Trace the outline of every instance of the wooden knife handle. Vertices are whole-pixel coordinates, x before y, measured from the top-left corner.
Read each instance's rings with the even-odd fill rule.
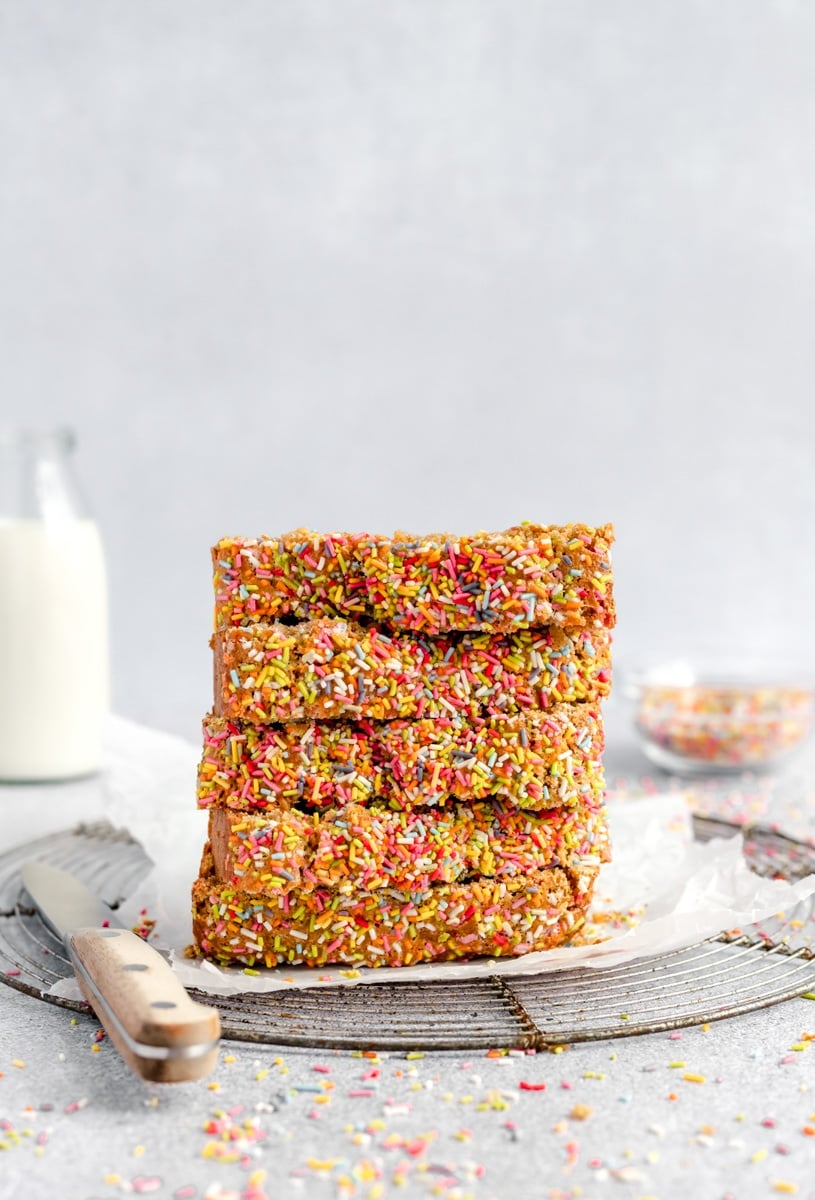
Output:
[[[73,931],[65,940],[81,990],[124,1059],[135,1073],[148,1080],[160,1082],[179,1082],[202,1078],[214,1068],[220,1035],[220,1017],[215,1008],[199,1004],[191,999],[162,956],[145,941],[126,929],[110,928],[86,928]]]

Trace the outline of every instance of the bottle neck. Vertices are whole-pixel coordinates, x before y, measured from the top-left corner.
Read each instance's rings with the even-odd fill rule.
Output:
[[[56,430],[43,433],[15,431],[0,436],[0,519],[41,520],[51,522],[78,519],[89,515],[75,476],[72,459],[75,442],[72,430]]]

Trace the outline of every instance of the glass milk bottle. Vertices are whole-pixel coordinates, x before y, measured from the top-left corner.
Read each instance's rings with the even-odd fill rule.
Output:
[[[98,529],[88,513],[76,483],[71,458],[75,441],[70,430],[42,433],[0,431],[0,781],[38,781],[67,779],[94,773],[101,765],[103,720],[109,701],[107,590],[104,557]]]

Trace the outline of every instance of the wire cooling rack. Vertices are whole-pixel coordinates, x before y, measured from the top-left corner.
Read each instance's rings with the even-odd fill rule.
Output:
[[[815,955],[808,945],[814,907],[809,901],[783,917],[737,933],[724,933],[678,951],[648,957],[617,967],[592,970],[590,988],[581,969],[532,976],[424,983],[407,982],[243,995],[238,998],[193,995],[220,1008],[224,1037],[243,1041],[344,1049],[426,1049],[531,1048],[672,1029],[747,1012],[794,997],[815,986]],[[83,1009],[82,1003],[47,994],[53,983],[72,974],[61,943],[43,924],[22,887],[20,865],[32,856],[73,871],[113,908],[132,892],[151,864],[146,854],[129,834],[100,821],[27,843],[0,857],[0,980],[15,988],[66,1008]],[[815,848],[761,826],[741,827],[713,818],[694,817],[695,835],[701,840],[743,832],[749,865],[759,874],[795,880],[815,871]]]

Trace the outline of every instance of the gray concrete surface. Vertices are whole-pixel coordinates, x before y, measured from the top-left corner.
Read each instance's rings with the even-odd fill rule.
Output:
[[[813,1139],[801,1131],[812,1126],[815,1092],[809,1055],[789,1051],[813,1025],[811,1001],[797,1000],[766,1012],[684,1032],[680,1041],[657,1035],[620,1042],[576,1045],[564,1053],[487,1060],[482,1053],[432,1055],[416,1060],[389,1054],[376,1064],[346,1055],[229,1044],[213,1079],[217,1092],[204,1083],[150,1088],[130,1076],[107,1041],[94,1053],[96,1022],[81,1016],[72,1027],[69,1014],[0,988],[0,1114],[18,1130],[33,1130],[0,1157],[1,1200],[87,1200],[119,1196],[144,1180],[162,1200],[191,1185],[196,1198],[245,1195],[253,1171],[268,1172],[258,1189],[275,1200],[334,1200],[338,1197],[476,1200],[598,1200],[602,1197],[723,1200],[727,1194],[745,1200],[779,1195],[776,1184],[788,1184],[802,1200],[815,1196]],[[246,1164],[203,1157],[209,1144],[222,1138],[203,1129],[216,1112],[232,1111],[228,1125],[254,1120],[265,1137],[236,1147]],[[324,1083],[334,1084],[327,1105],[314,1101]],[[520,1082],[546,1085],[546,1091],[521,1090]],[[48,1139],[37,1156],[36,1137],[43,1132]],[[705,1083],[686,1082],[685,1073],[703,1076]],[[686,1071],[669,1064],[686,1061]],[[86,1106],[66,1113],[79,1100]]]

